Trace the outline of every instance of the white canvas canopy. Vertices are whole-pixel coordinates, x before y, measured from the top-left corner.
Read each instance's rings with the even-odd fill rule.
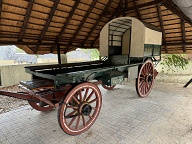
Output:
[[[118,47],[122,49],[121,55],[128,55],[130,52],[130,57],[143,57],[144,53],[144,44],[148,44],[161,45],[162,39],[162,34],[159,30],[159,29],[149,24],[142,22],[135,18],[131,17],[122,17],[114,19],[106,24],[103,28],[100,33],[100,55],[103,56],[108,56],[109,52],[109,47]]]

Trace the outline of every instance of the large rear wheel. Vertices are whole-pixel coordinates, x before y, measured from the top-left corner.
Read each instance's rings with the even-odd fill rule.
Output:
[[[98,87],[94,84],[87,82],[78,85],[71,90],[66,97],[62,103],[60,104],[58,112],[58,121],[60,125],[64,132],[71,135],[76,135],[80,134],[84,132],[91,127],[97,118],[101,109],[102,101],[101,93]]]
[[[152,61],[151,60],[147,60],[141,67],[139,71],[138,78],[136,80],[136,90],[138,95],[143,98],[144,97],[148,96],[152,88],[154,81],[154,66]]]

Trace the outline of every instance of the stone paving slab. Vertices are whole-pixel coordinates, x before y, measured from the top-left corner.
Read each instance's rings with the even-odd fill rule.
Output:
[[[162,83],[155,83],[154,87],[150,94],[148,98],[139,98],[136,93],[134,83],[130,83],[126,85],[120,85],[116,86],[114,90],[110,91],[105,90],[100,87],[103,97],[103,102],[101,111],[99,117],[91,128],[83,134],[75,136],[71,136],[66,134],[61,130],[57,121],[57,109],[50,112],[39,112],[33,109],[29,106],[24,106],[6,113],[0,115],[0,144],[49,144],[47,143],[56,144],[142,144],[161,143],[161,139],[158,138],[158,131],[153,130],[158,124],[166,121],[165,117],[171,117],[177,109],[177,103],[181,103],[187,98],[182,96],[182,94],[168,89],[165,85],[165,89],[162,85]]]

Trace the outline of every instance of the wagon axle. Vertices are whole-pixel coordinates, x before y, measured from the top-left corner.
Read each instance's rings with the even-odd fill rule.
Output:
[[[153,81],[153,76],[149,74],[149,75],[146,76],[145,81],[145,82],[149,83]]]
[[[92,109],[91,105],[87,104],[84,104],[82,108],[81,110],[80,108],[80,113],[82,113],[82,114],[87,116],[90,115],[90,114],[92,110]]]

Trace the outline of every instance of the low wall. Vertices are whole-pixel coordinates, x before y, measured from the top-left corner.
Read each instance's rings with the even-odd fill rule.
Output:
[[[14,60],[0,60],[0,66],[9,65],[14,65],[14,63],[15,65]]]
[[[18,84],[19,84],[20,81],[30,81],[32,77],[31,74],[26,73],[24,67],[29,66],[42,65],[55,64],[59,63],[57,61],[57,59],[38,59],[38,63],[36,64],[30,64],[14,65],[15,64],[9,65],[0,65],[0,87],[4,87],[13,85]],[[61,56],[61,61],[62,63],[73,62],[80,62],[84,59],[72,59],[68,61],[66,56],[67,55],[63,54]],[[10,62],[6,62],[6,64],[10,64],[12,62],[8,61]]]
[[[12,85],[19,84],[19,83],[21,80],[26,81],[31,80],[31,74],[26,73],[24,67],[28,65],[9,65],[7,66],[0,66],[1,80],[1,87],[11,86]]]

